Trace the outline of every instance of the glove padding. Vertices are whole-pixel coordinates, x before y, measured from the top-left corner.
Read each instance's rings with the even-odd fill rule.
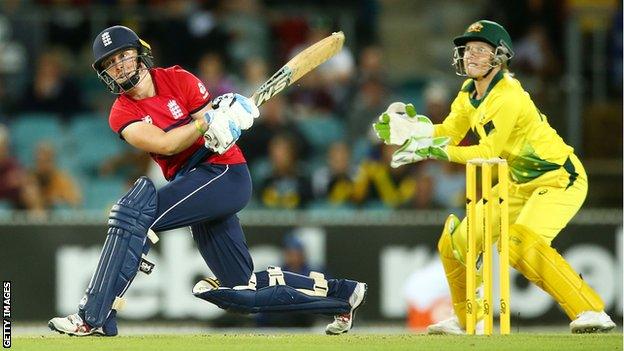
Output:
[[[415,108],[411,103],[407,104],[400,102],[395,102],[390,104],[386,111],[379,116],[379,121],[372,125],[379,139],[383,140],[385,144],[402,145],[411,137],[432,137],[434,128],[432,123],[429,118],[423,115],[418,115]]]
[[[229,93],[218,96],[214,99],[212,103],[213,110],[226,109],[228,116],[237,123],[241,130],[247,130],[253,125],[254,119],[259,117],[259,110],[252,100],[246,97],[236,93]]]
[[[237,122],[230,118],[224,109],[219,109],[215,110],[209,110],[204,116],[209,127],[209,128],[204,134],[204,143],[205,147],[220,154],[223,154],[237,141],[241,134],[241,130]]]
[[[391,164],[391,168],[397,168],[406,164],[418,162],[427,159],[435,159],[448,161],[449,157],[446,148],[450,141],[450,137],[412,137],[405,142],[398,150],[393,153]]]
[[[208,130],[204,133],[205,145],[208,148],[220,154],[225,153],[237,140],[241,134],[241,130],[249,129],[253,125],[254,119],[259,116],[259,110],[251,100],[239,94],[233,93],[228,93],[215,98],[212,103],[213,109],[208,111],[204,117],[208,126]]]

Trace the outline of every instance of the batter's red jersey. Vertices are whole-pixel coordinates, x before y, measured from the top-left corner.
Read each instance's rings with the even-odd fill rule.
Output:
[[[133,123],[143,121],[154,125],[165,131],[193,122],[190,115],[200,110],[210,102],[210,95],[201,81],[191,73],[177,66],[166,68],[154,68],[149,70],[156,90],[156,95],[152,97],[136,100],[124,94],[119,96],[113,104],[109,117],[109,124],[112,130],[120,135],[124,128]],[[205,146],[203,137],[199,136],[194,144],[185,150],[177,154],[169,156],[150,153],[151,157],[159,164],[166,179],[171,180],[197,150]],[[238,146],[234,145],[224,155],[214,154],[209,155],[205,161],[216,164],[233,164],[245,162],[244,156]]]

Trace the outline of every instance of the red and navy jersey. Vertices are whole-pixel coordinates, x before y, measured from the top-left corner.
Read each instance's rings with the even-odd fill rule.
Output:
[[[156,90],[155,96],[138,100],[133,99],[125,94],[118,97],[113,104],[109,117],[109,124],[112,130],[120,135],[124,128],[133,123],[143,121],[154,125],[166,132],[177,127],[193,122],[190,115],[200,110],[208,104],[211,99],[203,83],[194,75],[178,66],[166,68],[154,68],[149,70]],[[150,153],[151,157],[159,164],[166,179],[171,180],[195,152],[204,147],[203,137],[199,136],[196,142],[188,148],[177,154],[169,156]],[[234,164],[246,162],[239,147],[235,145],[222,155],[214,153],[209,155],[205,162],[217,164]]]

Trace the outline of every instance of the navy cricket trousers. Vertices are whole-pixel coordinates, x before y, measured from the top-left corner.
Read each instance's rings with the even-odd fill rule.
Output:
[[[152,228],[155,232],[190,226],[195,241],[203,258],[222,286],[229,287],[247,284],[253,271],[253,262],[248,250],[247,243],[236,213],[243,209],[250,200],[252,189],[250,174],[245,163],[232,165],[202,164],[158,190],[158,211]]]
[[[240,224],[236,213],[245,207],[251,197],[251,178],[246,164],[226,165],[203,164],[182,175],[158,190],[158,207],[155,220],[151,227],[155,232],[190,226],[194,239],[203,258],[223,287],[234,287],[240,285],[247,285],[253,272],[253,262]],[[234,307],[247,311],[273,310],[278,307],[285,311],[295,311],[304,310],[314,313],[328,313],[335,314],[348,312],[350,308],[349,299],[355,289],[357,282],[345,279],[328,279],[327,298],[306,295],[297,289],[315,290],[315,282],[313,278],[283,271],[284,283],[295,290],[274,285],[270,291],[260,289],[271,285],[267,271],[256,273],[257,287],[263,292],[257,296],[255,292],[233,290],[233,295],[228,290],[227,306],[243,301]],[[101,276],[100,290],[96,291],[90,288],[90,297],[83,300],[79,306],[79,312],[86,321],[97,327],[106,322],[110,331],[116,328],[110,320],[114,320],[116,313],[110,314],[111,310],[101,308],[102,301],[112,304],[114,299],[112,293],[122,297],[135,276],[130,276],[122,291],[105,290],[102,296],[101,285],[112,278],[106,276],[109,267],[108,262]],[[147,240],[143,249],[146,254],[150,248]],[[206,296],[201,297],[211,302],[218,303]],[[111,253],[115,248],[115,244],[109,245]],[[293,295],[299,296],[298,300],[293,300]],[[97,275],[100,269],[98,264]]]

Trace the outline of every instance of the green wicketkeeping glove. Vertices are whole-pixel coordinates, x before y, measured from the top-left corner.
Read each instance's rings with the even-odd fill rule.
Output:
[[[433,133],[433,125],[429,118],[423,115],[417,115],[415,107],[411,104],[405,104],[401,102],[395,102],[388,106],[386,111],[379,116],[379,121],[373,124],[373,128],[379,138],[387,144],[400,145],[404,144],[410,137],[432,137]]]
[[[394,152],[391,163],[391,167],[396,168],[406,164],[418,162],[427,159],[435,159],[448,161],[449,157],[446,148],[450,140],[450,137],[413,137],[408,140],[398,150]]]

